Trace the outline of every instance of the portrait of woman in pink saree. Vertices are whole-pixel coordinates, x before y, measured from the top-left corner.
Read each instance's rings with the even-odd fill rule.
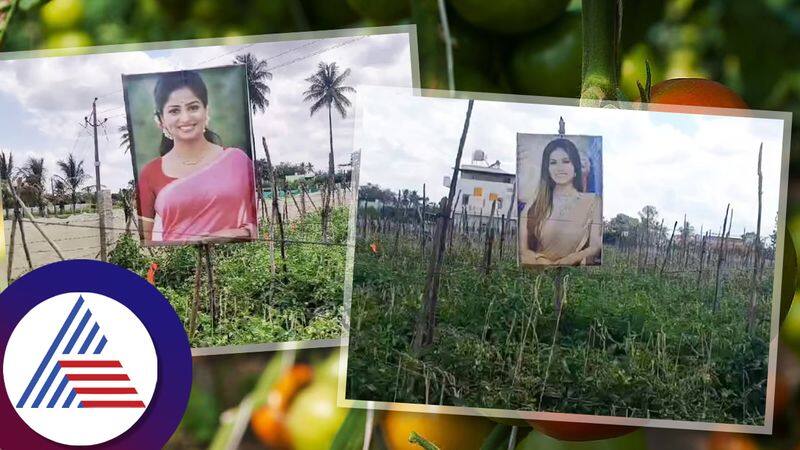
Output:
[[[162,136],[158,156],[143,165],[137,178],[137,201],[142,235],[145,245],[161,244],[245,241],[257,238],[257,213],[253,162],[244,150],[233,147],[226,147],[219,136],[209,129],[210,110],[208,88],[197,71],[180,71],[161,74],[156,81],[154,92],[155,108],[155,124]]]

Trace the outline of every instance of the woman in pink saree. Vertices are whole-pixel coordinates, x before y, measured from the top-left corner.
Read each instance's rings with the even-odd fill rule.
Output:
[[[207,128],[209,115],[208,94],[205,84],[197,73],[192,71],[164,73],[159,79],[155,87],[156,121],[162,132],[161,156],[145,164],[140,173],[137,186],[141,229],[146,244],[159,243],[190,243],[256,239],[257,227],[253,163],[245,152],[237,148],[225,148],[219,144],[219,137]]]

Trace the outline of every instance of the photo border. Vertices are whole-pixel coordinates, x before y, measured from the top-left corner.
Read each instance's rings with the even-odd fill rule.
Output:
[[[346,399],[347,365],[349,354],[349,330],[352,301],[352,285],[356,234],[353,225],[356,219],[359,184],[358,178],[354,178],[353,191],[356,201],[351,204],[346,267],[346,282],[350,283],[349,289],[345,289],[345,316],[343,320],[344,332],[341,339],[341,346],[337,403],[339,407],[351,408],[462,415],[614,425],[759,434],[772,434],[774,418],[775,389],[780,311],[787,218],[788,173],[791,139],[792,113],[784,111],[750,110],[708,107],[650,104],[644,109],[637,103],[619,101],[587,104],[578,99],[510,94],[494,94],[465,91],[452,91],[412,88],[393,88],[363,85],[359,87],[360,96],[363,89],[383,89],[414,97],[522,103],[558,106],[610,108],[668,113],[744,117],[783,120],[783,135],[776,234],[775,269],[773,273],[773,282],[765,414],[764,425],[743,425],[712,422],[633,418],[564,413],[510,410],[488,408],[433,405]],[[360,125],[363,118],[363,103],[356,102],[354,146],[360,144]]]

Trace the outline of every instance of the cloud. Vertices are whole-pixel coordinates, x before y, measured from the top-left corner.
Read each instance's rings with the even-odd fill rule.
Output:
[[[553,134],[557,132],[559,116],[565,119],[567,134],[603,136],[604,215],[607,219],[621,212],[633,216],[645,205],[655,205],[667,224],[683,220],[684,213],[695,227],[715,230],[721,227],[727,203],[735,210],[733,228],[738,235],[743,229],[755,230],[758,206],[756,165],[759,145],[764,142],[762,235],[766,235],[775,227],[772,221],[777,211],[784,121],[772,119],[694,115],[483,101],[476,100],[462,162],[468,164],[471,153],[477,149],[485,150],[489,163],[499,159],[504,170],[516,172],[516,133]],[[356,144],[363,149],[361,180],[392,189],[415,188],[426,183],[433,199],[447,194],[441,178],[451,174],[467,104],[465,100],[413,97],[400,90],[373,87],[360,93],[364,118],[356,128]]]
[[[98,143],[101,162],[101,177],[104,185],[114,190],[124,187],[133,176],[130,156],[119,147],[120,135],[117,128],[126,123],[120,74],[157,72],[231,64],[238,53],[252,52],[259,58],[266,58],[273,73],[267,113],[254,115],[253,125],[257,144],[257,155],[264,156],[260,144],[261,136],[267,137],[274,161],[311,161],[317,169],[326,169],[329,143],[327,114],[321,111],[309,118],[308,104],[303,102],[302,93],[307,87],[305,79],[315,71],[319,61],[336,62],[343,70],[350,67],[349,85],[384,84],[391,86],[411,86],[412,74],[409,35],[399,33],[383,35],[259,43],[255,44],[112,53],[64,57],[0,61],[0,149],[10,150],[20,162],[28,156],[44,157],[50,174],[55,173],[56,161],[72,151],[93,174],[94,144],[82,124],[91,110],[92,100],[98,96],[98,117],[110,119],[99,131]],[[337,163],[345,161],[352,150],[353,110],[346,118],[333,117],[333,139]]]

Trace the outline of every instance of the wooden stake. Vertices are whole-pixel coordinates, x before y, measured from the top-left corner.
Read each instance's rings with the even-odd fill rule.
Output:
[[[12,216],[12,226],[10,234],[9,243],[8,257],[7,272],[7,282],[11,281],[14,256],[15,237],[16,233],[17,223],[16,216]]]
[[[671,236],[670,237],[662,264],[661,271],[660,275],[663,276],[666,265],[669,259],[671,248],[675,233],[678,221],[675,221],[674,224]]]
[[[713,301],[713,311],[716,313],[719,307],[719,298],[718,298],[720,283],[720,273],[724,255],[725,232],[727,226],[730,209],[730,204],[727,204],[726,211],[720,238],[720,244],[718,250],[718,255],[715,279],[715,287]]]
[[[201,245],[196,246],[197,253],[196,262],[196,267],[193,297],[193,307],[189,324],[189,339],[191,340],[195,335],[197,323],[197,319],[200,303],[200,291],[202,275],[202,264],[203,249]]]
[[[272,200],[273,214],[273,218],[275,218],[278,226],[281,258],[282,271],[285,275],[287,271],[286,266],[285,244],[283,220],[281,216],[278,198],[277,179],[275,171],[271,163],[271,160],[267,144],[265,137],[262,136],[262,144],[266,155],[267,167],[271,177]],[[274,239],[273,235],[270,239]]]
[[[474,101],[470,98],[463,129],[457,153],[447,200],[439,219],[432,251],[431,259],[428,267],[425,286],[422,299],[423,303],[417,321],[416,328],[412,343],[412,350],[416,353],[433,344],[436,322],[436,311],[438,300],[438,292],[440,283],[441,268],[445,247],[445,236],[450,220],[450,215],[463,151],[469,127]]]
[[[757,171],[758,183],[757,189],[758,197],[758,209],[756,233],[754,244],[754,253],[753,270],[751,278],[751,294],[750,303],[748,311],[748,329],[751,333],[755,330],[758,294],[759,274],[759,263],[761,259],[761,243],[760,239],[762,206],[762,183],[763,179],[762,170],[762,159],[763,143],[761,143],[758,155]],[[794,249],[790,248],[786,251],[794,251]]]

